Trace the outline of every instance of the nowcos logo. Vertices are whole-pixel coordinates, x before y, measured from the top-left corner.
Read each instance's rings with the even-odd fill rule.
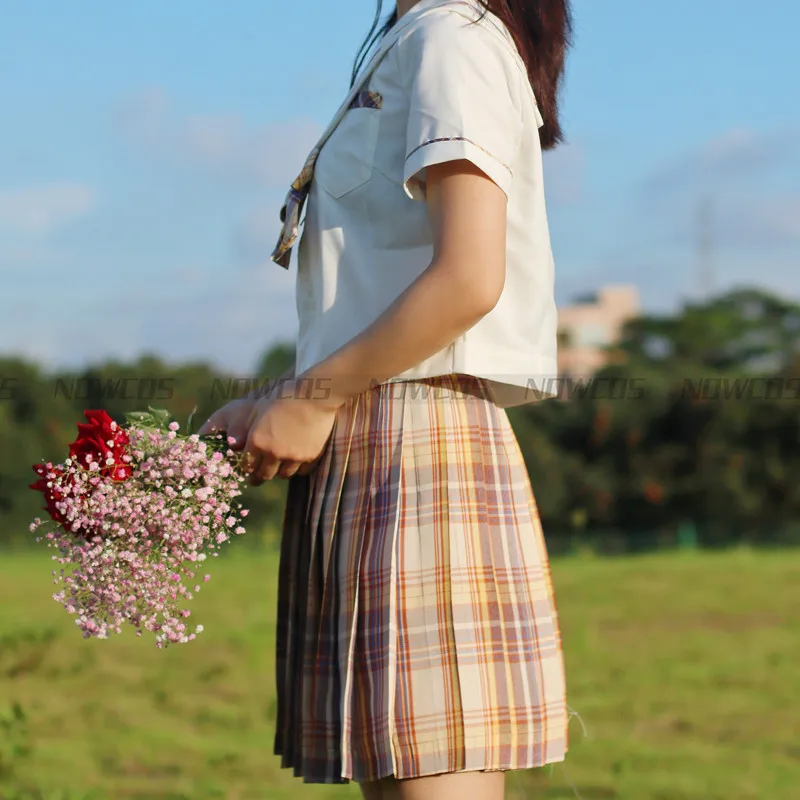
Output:
[[[21,381],[18,377],[4,376],[0,376],[0,401],[15,399],[21,387]]]
[[[134,378],[82,378],[69,380],[57,379],[55,386],[55,397],[70,400],[123,400],[156,401],[172,400],[174,393],[174,378],[146,378],[136,377]]]

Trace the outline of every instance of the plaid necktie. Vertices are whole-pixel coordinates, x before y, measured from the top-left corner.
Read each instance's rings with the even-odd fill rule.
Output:
[[[280,218],[283,225],[278,243],[271,257],[274,262],[288,270],[292,248],[298,236],[300,214],[309,192],[317,159],[322,145],[322,141],[313,148],[306,161],[301,172],[292,184],[284,205],[281,211]]]
[[[360,75],[324,135],[308,156],[301,172],[292,184],[279,218],[283,225],[277,245],[271,257],[273,261],[288,270],[292,248],[298,236],[301,212],[310,190],[318,157],[323,146],[340,122],[345,112],[357,104],[370,107],[377,107],[373,103],[380,102],[380,96],[374,93],[360,90],[397,40],[401,32],[412,22],[432,12],[437,6],[448,5],[471,6],[471,3],[464,0],[422,0],[416,7],[402,17],[385,37],[378,49]]]
[[[298,235],[300,215],[309,193],[318,156],[328,136],[324,136],[317,144],[308,156],[301,172],[292,184],[280,216],[283,226],[278,243],[272,255],[272,260],[284,268],[288,268],[292,249]],[[346,109],[366,108],[381,109],[382,99],[380,94],[368,91],[360,91],[350,95]]]

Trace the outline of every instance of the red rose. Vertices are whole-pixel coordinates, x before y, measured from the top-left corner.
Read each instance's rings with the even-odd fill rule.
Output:
[[[71,527],[76,523],[70,523],[65,514],[60,511],[56,504],[62,502],[68,495],[72,500],[73,508],[80,506],[84,500],[83,496],[73,494],[72,490],[75,485],[75,474],[64,470],[62,466],[49,463],[34,465],[33,469],[40,477],[35,483],[28,485],[31,489],[42,492],[45,500],[44,508],[55,522],[71,533],[80,533],[88,539],[92,534],[92,528],[83,527],[77,531]]]
[[[83,469],[88,469],[91,463],[97,463],[101,474],[109,477],[116,482],[122,482],[130,478],[133,472],[132,465],[124,460],[128,450],[129,438],[126,432],[104,411],[89,410],[84,412],[88,423],[78,424],[79,436],[70,446],[69,455]],[[62,502],[75,484],[75,469],[66,470],[61,465],[39,464],[32,467],[40,478],[28,487],[43,494],[45,502],[44,508],[55,522],[66,528],[68,521],[56,505]],[[76,497],[74,502],[81,503],[83,497]]]
[[[66,525],[67,519],[55,505],[64,499],[63,488],[58,484],[65,474],[61,467],[50,464],[37,464],[32,468],[40,477],[35,483],[28,485],[31,489],[42,492],[45,502],[44,508],[55,522],[62,525]],[[46,477],[53,474],[52,478]]]
[[[130,478],[133,474],[133,470],[129,463],[118,463],[108,468],[108,473],[114,482],[122,482]]]
[[[129,442],[128,434],[103,410],[86,410],[84,414],[89,423],[78,423],[79,439],[96,436],[103,442],[112,442],[111,447],[115,446],[122,447],[127,446]]]
[[[89,422],[78,424],[79,436],[70,446],[70,455],[82,468],[87,469],[93,461],[100,466],[101,474],[108,475],[115,481],[124,481],[131,477],[132,471],[131,465],[123,460],[129,441],[128,434],[103,410],[88,410],[83,413]]]
[[[80,437],[70,445],[69,455],[73,459],[84,469],[88,469],[92,462],[102,465],[105,460],[107,452],[111,452],[107,445],[98,437],[94,436],[88,436],[86,437]]]

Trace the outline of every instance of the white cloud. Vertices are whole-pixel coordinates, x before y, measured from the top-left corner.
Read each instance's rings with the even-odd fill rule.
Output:
[[[34,268],[41,268],[57,262],[61,253],[46,243],[39,241],[28,241],[24,244],[13,244],[9,242],[0,242],[0,272],[8,273],[18,270],[28,270]]]
[[[164,120],[170,111],[168,98],[164,90],[159,87],[152,87],[127,97],[117,110],[116,121],[119,127],[127,134],[143,145],[158,147],[162,142],[164,131]]]
[[[126,286],[123,303],[119,299],[119,291],[70,299],[70,337],[56,337],[31,334],[30,318],[48,319],[62,310],[63,299],[52,293],[32,301],[1,307],[3,328],[0,338],[0,352],[22,354],[51,366],[76,367],[109,359],[132,360],[144,353],[154,353],[171,362],[203,361],[245,377],[250,376],[266,349],[276,342],[293,341],[297,325],[294,298],[295,273],[271,263],[235,270],[224,276],[217,271],[195,266],[177,268],[164,274],[157,294],[147,285]],[[102,325],[102,336],[97,335],[98,325]],[[98,309],[104,309],[102,318],[98,318]]]
[[[768,132],[758,132],[746,129],[734,129],[703,143],[654,169],[642,182],[642,190],[647,194],[681,191],[694,191],[719,187],[744,178],[750,180],[755,176],[780,167],[800,155],[800,138],[797,131],[788,129]]]
[[[800,176],[800,140],[796,132],[786,129],[760,133],[743,129],[736,129],[708,141],[659,166],[642,181],[631,199],[641,222],[631,235],[641,238],[643,232],[658,249],[680,247],[690,258],[697,259],[701,241],[707,238],[715,255],[727,263],[742,250],[766,260],[785,250],[787,255],[797,256],[797,246],[800,242],[800,195],[786,189],[792,175]]]
[[[161,88],[152,88],[130,98],[124,103],[117,116],[117,122],[127,135],[139,146],[174,163],[222,181],[259,187],[287,187],[303,165],[305,158],[321,132],[319,125],[308,119],[296,119],[260,126],[251,126],[238,114],[181,114],[174,107],[166,93]]]
[[[759,213],[765,227],[771,230],[773,236],[780,237],[796,242],[800,241],[800,195],[776,198],[771,203],[760,206]]]
[[[689,253],[691,259],[697,259],[701,242],[706,242],[715,257],[727,260],[741,252],[760,254],[765,258],[771,258],[783,251],[788,255],[800,256],[800,195],[767,190],[749,191],[745,188],[723,192],[709,192],[698,199],[688,198],[676,203],[651,226],[637,231],[639,238],[644,230],[655,249],[678,248]]]
[[[583,152],[580,147],[570,144],[563,144],[551,151],[546,151],[544,155],[545,185],[548,201],[563,205],[569,205],[579,202],[581,198],[584,169],[584,163]]]
[[[277,241],[280,228],[278,208],[280,204],[268,206],[261,206],[252,210],[248,216],[238,225],[234,232],[233,239],[234,254],[239,262],[246,265],[262,265],[267,263]]]
[[[800,195],[777,195],[757,198],[745,197],[730,199],[721,209],[720,226],[728,243],[761,247],[781,247],[795,243],[800,244]]]
[[[12,233],[40,235],[50,233],[71,221],[92,211],[95,205],[95,193],[90,187],[81,185],[51,185],[47,186],[8,189],[0,189],[0,229],[6,230]]]

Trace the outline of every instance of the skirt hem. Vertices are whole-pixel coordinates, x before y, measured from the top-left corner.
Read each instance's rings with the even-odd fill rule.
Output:
[[[401,780],[408,780],[439,775],[479,772],[512,772],[539,769],[554,764],[565,763],[569,750],[566,726],[563,733],[564,749],[559,753],[537,759],[520,760],[515,763],[494,764],[481,766],[477,765],[454,770],[442,768],[421,769],[408,772],[393,770],[378,772],[377,776],[356,774],[353,770],[349,775],[342,775],[338,777],[315,774],[304,774],[303,768],[298,766],[290,759],[286,759],[283,753],[278,752],[274,754],[281,757],[281,770],[293,770],[294,777],[302,779],[305,784],[340,785],[351,783],[371,783],[390,778]]]
[[[546,766],[566,762],[566,750],[562,756],[529,763],[511,766],[471,767],[460,770],[435,769],[427,771],[423,770],[412,774],[404,774],[398,775],[393,772],[379,775],[375,777],[354,777],[341,776],[340,778],[314,777],[307,776],[294,768],[292,764],[281,765],[282,769],[294,769],[294,777],[301,779],[304,784],[315,785],[345,785],[353,782],[361,784],[372,783],[390,778],[405,780],[451,774],[465,774],[475,772],[515,772],[542,768]]]

